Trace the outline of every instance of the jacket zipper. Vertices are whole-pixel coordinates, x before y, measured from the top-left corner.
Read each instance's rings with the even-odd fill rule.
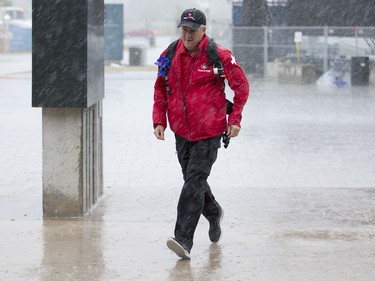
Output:
[[[183,111],[187,125],[189,129],[189,133],[191,128],[190,125],[187,115],[186,97],[186,92],[188,91],[185,92],[185,96],[181,90],[180,83],[180,82],[177,78],[177,85],[179,89],[180,95],[183,105]],[[178,77],[176,71],[174,67],[173,70],[175,74],[176,78]]]
[[[180,94],[183,104],[183,108],[184,114],[189,130],[189,137],[191,137],[191,129],[189,121],[187,115],[186,96],[187,93],[189,89],[190,83],[191,78],[194,67],[195,64],[199,54],[196,54],[194,58],[190,71],[190,72],[187,89],[186,88],[185,95],[182,91],[180,86],[180,82],[177,75],[175,67],[173,67],[173,70],[176,77],[178,89],[179,89]],[[199,51],[200,53],[200,50]]]
[[[184,112],[185,118],[189,129],[190,131],[190,126],[189,121],[187,117],[187,113],[186,100],[187,99],[183,98],[183,102]]]
[[[189,130],[190,132],[190,125],[187,117],[186,108],[186,99],[183,94],[181,90],[180,83],[180,81],[179,81],[175,67],[173,67],[173,70],[176,78],[177,86],[179,90],[180,95],[183,105],[183,111]]]

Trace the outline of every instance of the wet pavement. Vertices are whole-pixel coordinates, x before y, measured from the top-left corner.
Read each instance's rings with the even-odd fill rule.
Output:
[[[375,278],[375,92],[373,85],[366,87],[322,88],[315,85],[291,85],[251,78],[251,96],[243,115],[243,127],[239,137],[232,140],[228,149],[221,148],[209,181],[215,195],[225,210],[222,239],[216,244],[210,244],[208,237],[208,224],[203,217],[197,228],[191,261],[181,261],[167,249],[165,242],[173,233],[177,202],[182,180],[175,153],[173,136],[169,130],[163,143],[154,139],[151,121],[152,96],[155,71],[129,71],[125,68],[107,69],[103,119],[104,137],[104,175],[105,193],[94,209],[84,218],[44,220],[42,216],[42,166],[41,109],[31,107],[31,54],[0,55],[0,233],[1,239],[0,280],[34,280],[53,281],[72,280],[216,280],[299,281],[303,280],[352,281],[369,281]]]

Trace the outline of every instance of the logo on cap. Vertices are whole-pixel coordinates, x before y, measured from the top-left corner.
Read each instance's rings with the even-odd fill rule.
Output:
[[[189,14],[185,17],[182,19],[187,20],[191,20],[195,21],[195,19],[190,11]]]

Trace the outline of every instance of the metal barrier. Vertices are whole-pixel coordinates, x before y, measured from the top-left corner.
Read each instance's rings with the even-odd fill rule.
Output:
[[[375,58],[375,27],[282,27],[278,26],[248,27],[238,26],[232,28],[232,49],[238,61],[244,68],[247,73],[255,73],[267,77],[272,73],[269,73],[269,64],[274,62],[289,63],[301,63],[314,66],[317,76],[323,73],[338,63],[350,66],[351,57],[358,56],[369,56],[371,62],[371,58]]]

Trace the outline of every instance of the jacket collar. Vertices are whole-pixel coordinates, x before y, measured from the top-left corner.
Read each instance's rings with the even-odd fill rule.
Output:
[[[208,37],[205,33],[204,35],[198,46],[198,51],[200,51],[201,52],[206,50],[208,42]],[[179,42],[176,49],[176,53],[175,55],[177,56],[183,53],[189,54],[188,53],[188,52],[184,46],[182,40],[179,40]]]
[[[189,54],[182,42],[180,39],[177,45],[175,54],[171,67],[175,72],[177,81],[181,81],[181,68],[175,66],[180,66],[181,64],[181,55],[184,54]],[[205,53],[207,48],[209,37],[205,34],[202,39],[198,46],[198,53],[202,53],[203,50]]]

